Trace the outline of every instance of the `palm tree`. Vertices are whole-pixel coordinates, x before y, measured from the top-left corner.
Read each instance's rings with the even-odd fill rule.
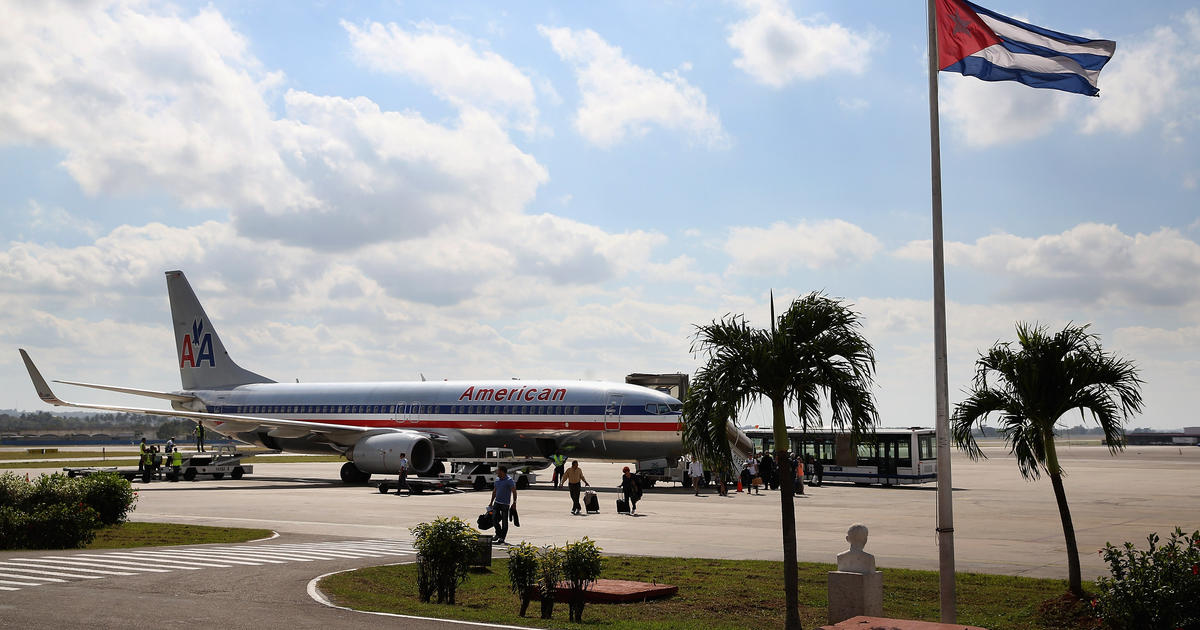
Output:
[[[977,360],[973,387],[964,401],[956,406],[952,419],[954,441],[974,460],[985,457],[972,435],[974,426],[982,428],[989,414],[999,413],[1000,428],[1025,480],[1037,480],[1043,470],[1051,478],[1067,546],[1070,593],[1083,598],[1077,543],[1062,480],[1063,474],[1056,452],[1054,437],[1056,422],[1067,412],[1078,409],[1082,419],[1087,411],[1102,429],[1110,452],[1115,453],[1124,448],[1124,423],[1142,408],[1141,382],[1134,362],[1103,352],[1097,335],[1087,333],[1088,326],[1068,326],[1051,336],[1043,326],[1017,323],[1018,346],[999,341]]]
[[[797,402],[802,420],[809,421],[820,417],[822,394],[832,410],[832,427],[857,435],[872,430],[878,418],[871,389],[874,371],[873,347],[862,337],[859,316],[840,301],[815,292],[797,299],[776,322],[772,303],[772,327],[768,330],[752,328],[741,315],[730,315],[697,328],[692,347],[693,353],[705,355],[707,362],[695,375],[700,390],[693,400],[710,406],[710,413],[696,413],[697,402],[693,402],[691,421],[708,420],[710,427],[696,427],[690,434],[706,437],[709,453],[728,448],[719,444],[726,439],[725,420],[762,398],[769,399],[772,411],[775,457],[781,471],[787,469],[788,440],[784,406],[790,401]],[[783,474],[780,494],[781,504],[787,629],[800,629],[792,475]]]

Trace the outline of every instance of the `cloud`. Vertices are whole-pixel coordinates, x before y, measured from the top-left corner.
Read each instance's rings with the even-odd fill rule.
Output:
[[[785,273],[792,267],[823,268],[835,265],[847,265],[865,262],[882,248],[878,239],[858,226],[839,219],[811,223],[802,221],[794,225],[778,222],[768,228],[746,227],[732,228],[723,248],[733,259],[728,269],[728,273],[757,275]]]
[[[534,86],[530,78],[509,61],[489,50],[476,51],[476,46],[486,46],[485,42],[474,42],[453,28],[424,21],[407,30],[394,23],[384,24],[372,22],[357,26],[343,20],[341,24],[349,35],[356,60],[367,67],[380,72],[407,76],[431,88],[438,96],[459,107],[481,108],[512,117],[519,128],[530,133],[536,127],[538,115]]]
[[[940,113],[952,129],[966,144],[979,148],[1019,142],[1039,137],[1048,133],[1071,113],[1073,104],[1081,96],[1052,90],[1031,88],[1015,82],[987,82],[959,75],[944,75],[948,78],[942,83],[947,87],[940,94]]]
[[[265,69],[249,51],[249,44],[215,9],[207,8],[190,17],[143,3],[98,2],[82,7],[51,2],[9,10],[0,26],[0,58],[5,59],[5,81],[0,84],[0,144],[44,144],[64,152],[63,168],[92,196],[167,193],[185,207],[228,210],[241,233],[329,251],[346,251],[363,244],[419,238],[445,226],[465,224],[487,217],[519,214],[548,177],[545,168],[511,142],[502,117],[465,104],[471,94],[450,78],[433,86],[444,96],[465,102],[458,117],[447,125],[426,121],[418,112],[386,112],[369,99],[321,96],[294,89],[282,92],[282,117],[273,110],[285,77]],[[519,84],[519,78],[500,59],[451,46],[441,31],[431,36],[437,59],[476,62],[463,72],[469,77],[493,70],[505,75],[491,86]],[[518,110],[532,98],[498,88],[492,104],[513,102]]]
[[[717,115],[709,109],[706,96],[701,90],[693,86],[676,70],[659,73],[633,64],[618,47],[610,45],[594,31],[538,26],[539,32],[548,39],[557,54],[574,67],[581,96],[581,103],[575,118],[575,127],[586,140],[601,147],[611,147],[631,137],[638,138],[646,135],[654,126],[684,133],[694,141],[712,148],[722,148],[728,144],[728,138]]]
[[[880,38],[877,34],[864,35],[856,33],[837,23],[819,24],[815,18],[799,19],[783,0],[745,0],[741,3],[751,16],[729,27],[728,44],[740,54],[733,64],[761,83],[778,89],[798,80],[810,80],[831,74],[844,73],[860,74],[865,71],[874,48],[878,46]]]
[[[1115,56],[1102,74],[1100,101],[1083,121],[1082,130],[1086,133],[1113,131],[1126,134],[1135,132],[1151,121],[1162,122],[1164,135],[1173,140],[1180,140],[1181,127],[1195,129],[1195,111],[1200,105],[1200,86],[1194,78],[1200,70],[1200,11],[1192,8],[1175,24],[1158,27],[1140,38],[1121,43]]]
[[[1152,233],[1127,235],[1114,225],[1084,223],[1062,233],[1030,238],[1006,234],[995,234],[977,239],[974,244],[951,242],[945,244],[946,263],[1006,276],[1008,280],[1007,293],[1019,299],[1041,301],[1064,300],[1086,302],[1114,301],[1128,304],[1181,305],[1195,301],[1200,293],[1200,244],[1175,229],[1164,228]],[[913,260],[929,260],[931,248],[929,241],[913,241],[893,253],[898,257]]]

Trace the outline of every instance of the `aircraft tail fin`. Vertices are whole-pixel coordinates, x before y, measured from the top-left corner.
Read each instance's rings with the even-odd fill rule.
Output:
[[[224,388],[253,383],[270,383],[274,381],[240,367],[230,358],[212,324],[182,271],[166,271],[166,277],[178,358],[180,362],[180,371],[182,386],[185,390]]]

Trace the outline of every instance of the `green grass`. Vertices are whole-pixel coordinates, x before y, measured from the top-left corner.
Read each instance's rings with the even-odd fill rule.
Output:
[[[708,630],[782,627],[784,605],[780,562],[740,561],[677,558],[607,557],[603,577],[664,583],[679,586],[679,593],[671,598],[638,604],[588,604],[582,626],[609,629],[685,629]],[[472,573],[458,591],[456,606],[418,603],[415,566],[410,564],[366,568],[330,576],[321,581],[320,588],[340,605],[364,610],[537,627],[568,627],[566,605],[559,601],[552,621],[538,619],[538,603],[531,603],[529,617],[518,617],[519,600],[509,589],[506,571],[507,559],[497,559],[489,570]],[[1090,626],[1048,622],[1039,612],[1039,605],[1066,592],[1066,581],[964,573],[957,576],[958,622],[996,630],[1040,628],[1079,629]],[[932,621],[938,621],[938,573],[885,568],[884,573],[884,616]],[[806,629],[826,624],[826,573],[835,567],[826,564],[800,563],[800,591],[801,617]]]
[[[98,530],[95,540],[86,548],[91,549],[110,549],[155,546],[165,546],[214,543],[238,543],[265,538],[272,535],[272,529],[248,529],[165,523],[127,522],[122,524]]]

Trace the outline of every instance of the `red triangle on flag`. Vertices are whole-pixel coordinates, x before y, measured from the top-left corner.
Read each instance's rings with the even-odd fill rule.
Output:
[[[985,48],[1000,43],[1000,39],[981,19],[976,12],[961,0],[937,0],[938,68],[943,69]]]

